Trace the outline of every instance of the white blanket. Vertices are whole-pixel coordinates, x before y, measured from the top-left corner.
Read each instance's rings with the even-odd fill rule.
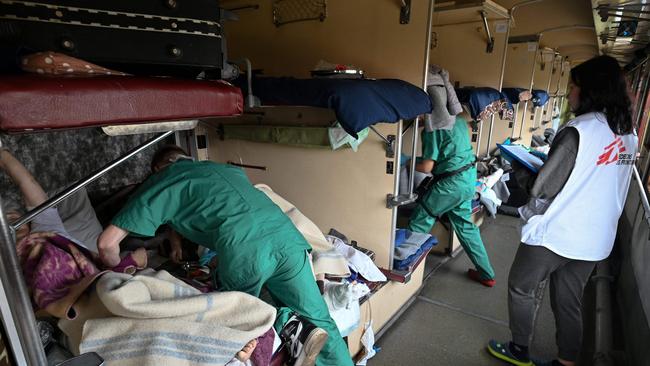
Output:
[[[104,275],[97,281],[95,306],[100,303],[105,309],[88,309],[96,313],[106,312],[112,316],[89,319],[85,321],[79,349],[81,353],[97,351],[109,365],[139,366],[158,365],[226,365],[246,343],[262,335],[272,327],[277,313],[273,307],[252,296],[239,292],[219,292],[203,294],[164,271],[150,272],[133,276],[111,272]],[[63,331],[70,330],[70,324],[64,324]]]

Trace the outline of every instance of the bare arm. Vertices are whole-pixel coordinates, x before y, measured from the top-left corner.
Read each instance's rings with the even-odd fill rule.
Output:
[[[120,263],[121,259],[119,255],[120,250],[119,245],[122,240],[128,235],[128,232],[114,225],[109,225],[98,238],[98,248],[101,261],[103,262],[105,266],[111,268],[116,266]]]
[[[4,149],[0,149],[0,166],[9,176],[12,180],[19,188],[23,196],[26,207],[36,207],[44,202],[49,198],[40,185],[28,170],[24,167],[22,163],[15,158],[11,153]]]
[[[429,173],[433,170],[435,163],[433,160],[426,159],[419,162],[417,162],[415,167],[416,171],[424,173]]]

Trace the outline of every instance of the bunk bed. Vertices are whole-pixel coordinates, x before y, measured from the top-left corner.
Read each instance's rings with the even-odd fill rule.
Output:
[[[59,78],[28,75],[4,76],[0,84],[0,131],[13,134],[117,125],[144,124],[155,124],[172,121],[185,122],[211,117],[239,116],[243,110],[243,97],[239,89],[224,82],[131,77]],[[2,197],[0,197],[0,225],[2,232],[0,239],[0,252],[4,265],[0,267],[2,317],[7,334],[7,338],[18,364],[47,364],[43,347],[38,334],[30,300],[16,252],[13,230],[29,222],[46,209],[57,204],[133,156],[171,135],[175,127],[165,124],[164,129],[171,129],[86,177],[27,213],[15,222],[9,223],[2,208]]]
[[[231,122],[237,126],[237,119],[232,116],[241,116],[244,111],[244,101],[240,89],[221,81],[180,80],[167,78],[120,77],[70,78],[43,77],[32,75],[18,75],[5,77],[0,85],[0,132],[15,134],[97,127],[106,129],[139,126],[150,132],[168,129],[193,129],[198,120],[218,120],[220,124]],[[403,118],[413,118],[431,111],[431,103],[426,93],[419,88],[399,80],[318,80],[304,82],[320,100],[320,106],[333,108],[339,120],[345,120],[346,131],[352,134],[376,122],[401,122]],[[14,337],[9,337],[13,348],[25,350],[23,357],[41,362],[43,350],[34,333],[34,319],[19,265],[15,260],[15,250],[11,235],[5,235],[1,251],[5,258],[12,258],[11,270],[0,274],[4,283],[15,282],[19,291],[3,294],[13,306],[7,311],[17,323],[9,326],[18,330]],[[131,157],[170,136],[174,131],[167,131],[56,195],[40,206],[35,208],[13,223],[1,222],[6,234],[29,222],[46,209],[57,204]],[[301,104],[313,105],[318,103],[305,101],[305,90],[297,95]],[[35,341],[21,346],[20,339],[34,339]],[[290,102],[291,98],[282,101],[282,105]],[[188,121],[195,122],[189,125],[183,123]],[[409,281],[408,276],[400,282]]]

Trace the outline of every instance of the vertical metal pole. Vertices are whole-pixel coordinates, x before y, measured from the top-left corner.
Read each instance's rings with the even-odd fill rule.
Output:
[[[37,366],[46,365],[47,361],[40,337],[36,327],[36,322],[31,303],[16,252],[16,245],[13,231],[8,222],[2,207],[2,199],[0,199],[0,279],[7,303],[2,305],[2,314],[3,322],[8,332],[15,331],[19,340],[19,344],[9,337],[9,343],[17,358],[16,362],[20,365],[26,364],[30,366]],[[13,321],[14,329],[7,329]],[[6,308],[9,313],[4,313]]]
[[[479,155],[480,147],[481,147],[482,133],[483,121],[481,120],[479,120],[477,121],[478,125],[478,131],[477,144],[476,151],[477,155]]]
[[[518,115],[518,111],[520,106],[519,102],[513,105],[514,110],[513,121],[513,125],[511,131],[511,141],[514,137],[514,132],[516,128],[516,124]]]
[[[415,157],[417,153],[417,146],[419,122],[419,116],[413,121],[413,134],[412,145],[409,180],[408,190],[409,198],[414,198],[414,193],[415,173],[416,161]]]
[[[397,131],[395,143],[395,162],[393,196],[398,198],[399,194],[400,174],[400,158],[402,147],[402,134],[403,122],[401,119],[397,125]],[[390,245],[388,269],[391,270],[393,269],[395,242],[395,234],[397,226],[397,219],[398,207],[392,207],[392,217],[391,219],[392,223],[390,237]],[[412,156],[412,160],[416,159]]]
[[[554,53],[553,59],[551,65],[551,72],[548,79],[546,90],[547,93],[550,94],[550,88],[552,80],[554,74],[555,64],[555,60],[556,58]],[[552,103],[547,103],[542,110],[540,118],[540,122],[537,126],[539,128],[544,117],[545,112],[548,112],[548,106]]]
[[[560,105],[558,118],[561,118],[562,109],[562,105],[560,104],[562,100],[563,96],[560,96],[560,90],[564,72],[564,69],[565,63],[561,56],[560,57],[560,72],[558,76],[558,79],[556,88],[554,101],[553,108],[551,112],[551,118],[553,122],[553,115],[556,106]],[[555,123],[552,123],[552,127],[557,128],[559,128],[559,125],[555,127]]]
[[[533,60],[529,90],[532,93],[534,82],[534,78],[536,69],[537,57],[537,48],[535,51],[535,56]],[[527,109],[529,101],[527,100],[524,105],[524,110],[522,114],[522,124],[521,124],[519,137],[521,140],[524,131]],[[539,46],[539,39],[536,44],[536,48],[540,47]]]
[[[432,36],[432,27],[434,6],[435,0],[430,0],[428,14],[426,33],[426,40],[423,70],[423,78],[422,89],[426,91],[428,80],[428,74],[430,59],[430,52]],[[417,153],[417,146],[419,134],[419,118],[415,118],[413,125],[413,133],[411,161],[409,180],[409,198],[414,198],[415,182],[415,164],[416,166],[415,156]]]
[[[512,11],[510,11],[509,16],[507,22],[507,28],[505,38],[505,43],[502,54],[500,75],[498,91],[502,92],[505,73],[506,62],[507,58],[508,45],[512,16]],[[495,121],[495,117],[493,113],[490,122],[490,127],[486,149],[486,157],[489,158],[490,156],[490,146],[492,142],[493,130]]]
[[[435,0],[429,0],[428,17],[426,32],[426,40],[423,73],[423,89],[426,89],[428,70],[429,65],[432,23]],[[396,144],[395,148],[396,156],[396,165],[393,194],[396,198],[399,194],[399,184],[400,156],[402,148],[402,137],[403,121],[400,120],[397,127],[398,131],[396,138]],[[392,223],[390,237],[390,245],[388,269],[393,270],[395,235],[397,224],[397,217],[398,207],[392,208]],[[414,121],[414,129],[413,149],[415,150],[417,141],[419,118]],[[414,176],[413,169],[414,171],[415,152],[412,157],[412,169],[411,180]],[[412,197],[412,184],[409,196]]]

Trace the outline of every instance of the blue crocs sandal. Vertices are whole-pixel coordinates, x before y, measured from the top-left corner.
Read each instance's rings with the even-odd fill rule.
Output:
[[[527,361],[522,361],[518,359],[511,353],[507,343],[500,343],[494,340],[490,340],[487,347],[489,353],[493,356],[501,360],[517,366],[535,366],[533,362],[529,360]]]

